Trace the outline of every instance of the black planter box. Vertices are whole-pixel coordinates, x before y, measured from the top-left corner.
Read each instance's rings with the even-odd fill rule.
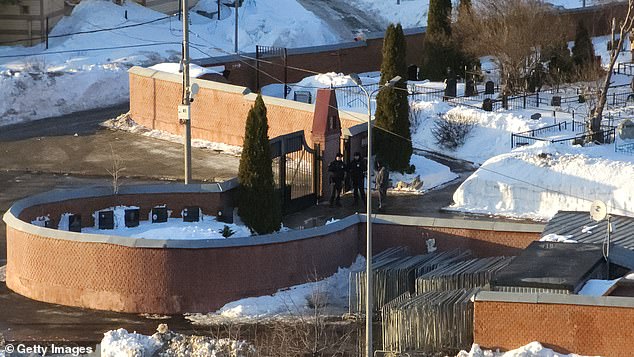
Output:
[[[114,211],[108,210],[110,211],[99,211],[98,214],[98,228],[101,230],[110,230],[114,229]]]
[[[152,223],[164,223],[168,221],[168,214],[167,207],[154,207],[152,210]]]
[[[139,222],[140,212],[138,208],[132,208],[130,209],[126,209],[125,212],[125,226],[129,228],[139,226]]]
[[[183,213],[183,221],[186,222],[198,222],[200,219],[200,208],[196,206],[190,206],[192,207],[188,207],[184,208]]]

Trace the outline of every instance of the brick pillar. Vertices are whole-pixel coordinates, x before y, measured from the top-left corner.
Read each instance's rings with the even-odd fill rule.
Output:
[[[312,130],[311,132],[312,138],[312,142],[319,145],[321,150],[320,155],[322,159],[321,186],[319,190],[321,197],[328,198],[330,195],[330,189],[328,168],[328,164],[335,159],[336,154],[340,151],[341,125],[338,110],[335,89],[318,89],[315,103],[315,107]]]

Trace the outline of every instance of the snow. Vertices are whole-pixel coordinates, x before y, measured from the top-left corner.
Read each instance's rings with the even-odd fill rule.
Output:
[[[48,221],[49,223],[50,221],[50,216],[48,215],[44,216],[39,216],[35,218],[35,219],[31,221],[31,224],[41,227],[45,227]]]
[[[193,355],[191,356],[242,357],[254,355],[256,350],[245,341],[237,341],[226,338],[218,339],[202,336],[187,336],[169,330],[167,324],[159,324],[157,332],[150,336],[139,334],[135,332],[131,333],[124,329],[112,330],[105,333],[100,345],[101,356],[108,357],[131,356],[152,356],[156,355],[175,356]]]
[[[225,239],[221,232],[226,225],[235,233],[228,238],[252,236],[249,230],[246,226],[219,222],[216,217],[203,215],[201,221],[197,222],[183,222],[181,218],[168,218],[168,222],[162,223],[153,223],[150,221],[140,221],[139,226],[127,228],[124,224],[119,224],[114,230],[100,230],[96,227],[82,228],[82,233],[112,235],[136,238],[168,240],[193,239]]]
[[[61,215],[60,218],[58,225],[58,230],[61,230],[68,231],[70,227],[69,228],[70,222],[69,224],[69,219],[72,214],[67,212]]]
[[[281,318],[300,315],[310,314],[314,313],[314,307],[309,306],[312,304],[324,309],[323,313],[335,314],[339,315],[347,311],[349,275],[351,271],[362,270],[365,265],[365,260],[362,256],[358,256],[354,263],[348,268],[339,268],[335,274],[323,280],[293,286],[286,289],[282,289],[272,295],[247,298],[228,303],[216,312],[207,314],[187,314],[186,318],[196,325],[205,325],[229,319],[233,322],[254,320],[270,318]]]
[[[220,66],[212,68],[207,68],[199,66],[195,64],[189,64],[190,72],[190,78],[197,78],[202,76],[206,74],[223,74],[221,73],[224,69],[224,66]],[[180,63],[159,63],[148,68],[155,70],[175,74],[180,74],[182,70]]]
[[[41,44],[32,47],[16,46],[0,46],[0,125],[61,115],[77,111],[110,106],[125,102],[128,98],[129,89],[127,69],[134,65],[147,66],[163,62],[179,62],[181,49],[182,26],[177,16],[168,16],[127,0],[122,7],[106,0],[84,0],[74,8],[72,15],[65,17],[51,30],[48,50]],[[293,0],[247,0],[240,9],[239,30],[240,51],[253,51],[256,44],[293,48],[337,43],[340,39],[319,19]],[[234,17],[232,8],[224,8],[220,21],[199,15],[196,11],[213,9],[216,5],[215,0],[202,0],[190,11],[191,55],[193,59],[234,53]],[[59,37],[53,37],[71,33],[104,30],[113,30]],[[136,26],[149,21],[155,22]],[[128,18],[123,18],[126,11]],[[108,47],[104,50],[93,50]]]
[[[570,354],[561,354],[556,352],[551,349],[543,347],[539,342],[534,341],[522,347],[506,352],[496,352],[489,350],[482,350],[478,344],[473,344],[471,349],[469,352],[465,351],[460,351],[456,357],[590,357],[588,356],[583,356],[572,353]]]
[[[429,6],[429,0],[365,0],[348,0],[347,3],[361,11],[369,13],[375,18],[387,27],[388,23],[393,23],[400,22],[404,28],[419,27],[426,26]],[[548,0],[544,2],[569,9],[578,8],[583,7],[583,0]],[[607,2],[604,0],[586,0],[586,6],[593,6],[593,5]],[[453,7],[457,9],[458,1],[452,0]]]
[[[103,338],[100,344],[101,348],[101,356],[106,357],[131,356],[147,356],[152,355],[160,349],[161,345],[160,341],[153,337],[135,333],[137,332],[130,333],[126,330],[121,328],[116,330],[112,330],[105,333]]]
[[[553,124],[552,112],[545,110],[531,110],[488,112],[466,107],[454,107],[445,102],[440,101],[428,102],[414,102],[411,107],[417,118],[411,127],[413,145],[420,148],[438,152],[461,159],[477,163],[481,163],[494,156],[510,152],[510,134],[538,128]],[[456,115],[467,119],[473,124],[473,128],[467,137],[465,143],[454,150],[448,149],[438,144],[432,132],[436,120],[443,115]],[[530,120],[530,115],[536,112],[543,112],[542,120]]]
[[[390,178],[393,184],[393,191],[422,192],[427,191],[451,181],[459,177],[458,175],[450,171],[449,167],[419,155],[415,154],[411,156],[410,165],[414,165],[416,169],[413,174],[402,174],[398,172],[390,172]],[[420,186],[414,183],[420,182]]]
[[[576,240],[572,239],[574,237],[571,235],[566,235],[566,236],[554,234],[555,233],[553,233],[545,235],[538,241],[547,242],[553,242],[574,243],[578,243]]]
[[[522,218],[549,220],[558,210],[588,211],[593,200],[603,200],[607,204],[610,214],[631,215],[634,208],[634,189],[631,184],[631,178],[634,174],[634,157],[614,152],[612,146],[591,146],[585,147],[538,143],[529,147],[518,148],[512,152],[496,156],[488,160],[458,188],[453,197],[454,204],[449,209],[476,213],[491,214]]]
[[[613,286],[621,279],[609,280],[603,280],[591,279],[586,282],[582,288],[578,293],[578,295],[595,296],[602,296]]]
[[[106,121],[101,124],[105,127],[116,130],[121,130],[143,135],[149,137],[181,144],[183,140],[182,136],[154,129],[150,129],[136,123],[129,117],[129,113],[127,113],[115,118]],[[207,149],[236,156],[240,156],[242,151],[242,147],[222,143],[218,143],[200,139],[192,139],[192,147]]]

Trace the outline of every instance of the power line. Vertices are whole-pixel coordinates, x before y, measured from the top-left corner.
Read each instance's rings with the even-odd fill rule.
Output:
[[[142,47],[146,47],[164,45],[168,45],[175,44],[180,45],[180,42],[158,42],[156,43],[127,45],[108,47],[91,48],[77,49],[57,51],[52,51],[35,54],[27,55],[4,55],[0,56],[0,58],[7,58],[32,57],[48,55],[67,53],[80,52],[90,52],[108,50],[112,50],[129,48]]]
[[[485,171],[519,182],[538,188],[542,190],[559,194],[590,202],[592,201],[584,197],[577,196],[573,194],[555,190],[521,179],[480,166],[479,169]],[[66,53],[84,51],[94,51],[153,46],[171,44],[180,44],[180,42],[159,42],[155,43],[119,46],[58,51],[41,53],[45,55]],[[172,17],[167,15],[166,17],[142,23],[115,28],[102,29],[89,31],[84,31],[71,34],[52,36],[48,38],[69,36],[77,34],[82,34],[109,31],[145,25]],[[285,65],[244,55],[231,53],[218,47],[214,46],[195,32],[189,31],[197,37],[210,44],[210,48],[217,50],[226,54],[234,55],[254,61],[280,66]],[[381,127],[376,126],[374,127],[384,132],[410,142],[415,145],[419,145],[420,147],[412,147],[417,150],[436,151],[434,149],[393,132]],[[259,69],[245,61],[241,60],[239,61],[276,81],[283,85],[283,81],[261,69]],[[322,73],[307,69],[293,66],[286,66],[288,68],[315,75],[323,74]],[[192,47],[207,56],[214,57],[199,48],[200,44],[194,44]],[[34,55],[5,55],[0,58],[9,58],[33,56]],[[349,112],[348,113],[354,118],[362,122],[367,120]],[[321,87],[301,86],[300,87],[317,89]],[[624,212],[633,213],[630,211],[619,209],[620,211]]]
[[[105,28],[94,30],[81,31],[77,32],[57,35],[48,36],[48,39],[65,37],[83,34],[88,34],[116,30],[135,27],[141,26],[161,21],[172,17],[173,15],[167,16],[145,22],[128,25],[109,28]],[[8,41],[0,42],[0,45],[10,44],[15,43],[22,42],[26,42],[36,40],[43,40],[47,38],[47,35],[38,37],[27,39]]]

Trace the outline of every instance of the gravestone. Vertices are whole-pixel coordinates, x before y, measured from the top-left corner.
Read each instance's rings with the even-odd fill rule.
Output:
[[[482,109],[485,111],[491,112],[493,109],[493,100],[489,98],[485,98],[482,105]]]
[[[474,81],[472,80],[468,80],[466,81],[465,90],[465,96],[470,97],[476,95],[476,86]]]
[[[555,106],[557,107],[561,106],[561,96],[554,96],[551,98],[551,102],[550,104],[551,106]]]
[[[582,94],[580,94],[578,98],[578,102],[581,103],[585,103],[586,101],[586,99],[584,95]]]
[[[445,97],[456,97],[457,95],[457,80],[455,79],[448,79],[446,80]]]
[[[534,120],[540,120],[542,115],[539,113],[535,113],[531,115],[531,119]]]
[[[419,72],[418,66],[414,65],[410,65],[407,72],[408,74],[408,80],[415,81],[419,80],[418,79],[418,70]]]
[[[495,85],[493,81],[487,81],[485,84],[485,94],[494,94],[495,89]]]
[[[620,123],[617,129],[620,139],[625,140],[630,140],[634,139],[634,123],[630,120],[624,120],[624,121]]]

